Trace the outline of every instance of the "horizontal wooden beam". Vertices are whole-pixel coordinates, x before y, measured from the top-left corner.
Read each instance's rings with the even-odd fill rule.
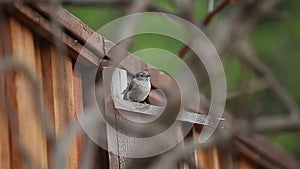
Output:
[[[114,99],[114,107],[121,110],[136,113],[153,116],[158,116],[164,111],[164,107],[156,106],[153,105],[127,101],[119,99]],[[224,128],[224,123],[225,119],[223,118],[215,118],[207,116],[208,115],[199,114],[195,112],[183,111],[177,118],[177,120],[190,123],[197,124],[214,127],[214,126],[218,125],[219,126],[217,127]],[[216,121],[220,121],[219,125]]]
[[[11,4],[5,6],[5,10],[11,15],[16,18],[22,23],[28,26],[35,31],[40,35],[55,45],[61,45],[61,43],[65,44],[69,50],[74,54],[71,55],[75,60],[80,53],[83,58],[81,60],[84,65],[91,65],[98,66],[99,62],[98,56],[93,52],[89,50],[83,46],[85,44],[80,44],[78,39],[72,37],[57,25],[53,24],[52,21],[45,17],[41,14],[29,6],[24,4],[17,3]]]
[[[45,3],[35,3],[37,4],[32,4],[33,8],[34,8],[39,12],[49,18],[49,20],[54,22],[61,26],[63,30],[67,31],[75,37],[94,53],[97,55],[104,57],[103,44],[103,37],[99,34],[93,30],[87,25],[83,23],[80,19],[77,18],[72,14],[61,6],[57,4],[53,4],[49,3],[50,4],[45,5]]]

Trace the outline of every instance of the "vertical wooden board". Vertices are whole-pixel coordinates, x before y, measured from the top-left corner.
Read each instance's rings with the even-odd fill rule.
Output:
[[[46,142],[45,135],[42,130],[41,123],[36,115],[35,104],[33,100],[32,94],[34,91],[30,90],[32,87],[29,81],[25,77],[22,73],[18,73],[13,77],[15,82],[16,92],[15,90],[16,105],[14,105],[17,109],[18,126],[19,134],[19,139],[24,145],[28,151],[30,155],[33,160],[34,165],[39,168],[48,168],[47,159]],[[12,56],[16,59],[22,62],[32,72],[36,75],[39,73],[36,67],[37,63],[35,53],[32,31],[26,27],[22,26],[18,21],[13,18],[9,18],[10,36],[10,40],[11,44]],[[14,157],[14,155],[11,156]]]
[[[52,120],[51,123],[54,127],[54,103],[53,88],[52,63],[51,56],[54,55],[52,49],[51,51],[51,46],[47,41],[43,39],[44,40],[40,40],[39,43],[41,59],[42,75],[43,85],[44,105],[47,105],[51,117],[52,118],[48,120]]]
[[[51,59],[52,51],[50,46],[52,46],[44,39],[36,39],[39,40],[35,43],[39,43],[40,52],[41,60],[42,76],[43,86],[43,101],[44,107],[48,108],[49,117],[52,118],[48,120],[50,120],[51,127],[52,125],[55,130],[54,117],[54,106],[53,87],[53,83],[52,68],[51,70],[52,64]],[[49,144],[47,145],[48,153],[48,158],[49,164],[50,164],[52,156],[53,150],[52,152],[53,146],[54,145]]]
[[[75,105],[74,84],[73,86],[74,80],[73,73],[72,60],[68,57],[57,52],[54,46],[45,41],[41,44],[42,66],[43,78],[44,84],[45,100],[50,110],[51,115],[53,118],[53,123],[55,131],[57,137],[62,135],[67,124],[67,123],[73,120],[76,120],[76,109]],[[67,168],[74,169],[78,168],[77,140],[78,139],[74,139],[69,145],[69,160],[67,163]]]
[[[204,150],[200,150],[202,149],[196,150],[195,156],[196,154],[197,158],[196,156],[197,161],[197,166],[202,167],[200,168],[215,169],[220,169],[221,167],[221,165],[219,157],[218,149],[215,147],[209,147],[211,148]],[[194,128],[194,132],[195,140],[197,143],[199,140],[200,133]]]
[[[212,169],[216,169],[214,168],[216,164],[215,163],[215,158],[216,158],[214,154],[213,146],[212,148],[205,150],[200,150],[202,149],[195,150],[196,159],[197,159],[196,163],[199,168]],[[194,134],[195,142],[199,142],[199,138],[200,134],[194,127]]]
[[[50,48],[51,56],[51,66],[50,70],[52,71],[53,99],[53,106],[54,126],[56,135],[59,136],[63,133],[64,128],[66,124],[71,105],[69,105],[69,99],[67,93],[67,88],[68,88],[67,84],[69,83],[66,78],[67,74],[66,71],[65,58],[57,53],[56,49],[51,45]]]
[[[49,47],[50,45],[48,42],[43,39],[39,37],[38,36],[35,40],[35,45],[39,48],[35,51],[40,55],[41,73],[42,86],[43,100],[43,107],[48,109],[48,111],[50,119],[49,119],[51,127],[55,126],[54,125],[53,110],[54,110],[53,99],[53,90],[52,77],[51,64],[52,66],[51,59],[51,52]],[[53,148],[51,144],[47,144],[47,148],[48,160],[49,164],[50,164],[52,152],[52,148]]]
[[[212,151],[211,149],[212,153],[212,155],[213,167],[215,169],[220,169],[220,165],[221,167],[220,162],[218,150],[216,147],[212,147]]]
[[[41,58],[40,47],[40,43],[35,42],[37,41],[36,38],[38,37],[33,37],[34,39],[34,51],[35,61],[35,65],[32,65],[35,67],[36,71],[36,75],[38,82],[42,88],[43,85],[43,78],[42,71]],[[41,96],[42,102],[43,104],[43,100],[44,96],[43,95],[43,91],[42,93],[41,91]],[[40,90],[42,91],[42,89]]]
[[[109,154],[107,150],[99,146],[84,132],[84,153],[89,150],[89,146],[93,148],[92,154],[88,154],[93,157],[91,158],[93,159],[80,159],[81,164],[79,165],[86,165],[85,168],[98,169],[106,169],[110,168],[109,165]],[[99,81],[97,81],[97,76],[96,78],[96,85],[94,91],[92,86],[95,85],[95,84],[89,83],[86,82],[94,82],[95,78],[93,74],[89,74],[83,73],[81,76],[82,83],[81,86],[82,86],[83,104],[84,109],[89,109],[87,108],[91,105],[92,101],[94,98],[93,93],[94,95],[96,91],[96,98],[101,100],[97,100],[98,103],[102,102],[101,98],[102,92],[104,92],[102,86],[99,85]],[[101,126],[105,129],[100,131],[104,132],[102,134],[101,132],[101,137],[107,138],[106,125],[104,124]],[[91,69],[86,67],[82,67],[82,72],[86,72],[87,70],[85,69]],[[102,144],[106,147],[107,147],[107,142],[106,142]],[[89,160],[92,162],[88,163],[84,163]],[[83,156],[80,157],[84,158]]]
[[[74,72],[73,70],[73,95],[74,99],[75,115],[75,120],[77,120],[77,118],[83,111],[83,101],[82,84],[81,73],[79,72]],[[78,166],[80,166],[80,162],[83,149],[84,140],[84,134],[82,133],[80,133],[77,137],[76,141],[77,157]]]
[[[135,143],[134,142],[132,139],[128,138],[117,133],[117,142],[118,147],[117,147],[119,154],[119,165],[120,169],[126,169],[129,164],[131,160],[128,158],[123,157],[122,154],[127,156],[131,154],[135,147],[134,146]],[[121,69],[116,69],[113,75],[112,80],[112,96],[115,98],[121,99],[123,98],[121,93],[126,89],[127,85],[127,78],[126,71]],[[129,126],[131,124],[127,124],[122,121],[122,118],[119,112],[115,111],[114,113],[116,118],[116,127],[118,130],[118,124],[122,124],[121,123],[125,126]]]
[[[118,146],[119,148],[118,141],[117,132],[113,129],[117,129],[116,122],[117,121],[112,102],[111,97],[111,91],[107,90],[105,90],[105,110],[106,116],[109,116],[110,118],[113,122],[112,122],[114,126],[112,127],[108,125],[107,126],[107,138],[108,150],[109,164],[109,168],[112,169],[119,169],[120,167],[120,161],[118,155]],[[109,75],[110,68],[104,68],[103,73],[103,84],[105,89],[111,89],[110,82],[109,84],[109,79],[110,79],[108,75]]]
[[[0,140],[0,168],[3,169],[9,169],[10,167],[10,149],[9,129],[7,116],[6,116],[4,111],[6,111],[5,108],[5,93],[4,74],[2,73],[0,73],[0,93],[2,93],[0,96],[0,131],[1,135]],[[2,59],[4,54],[3,49],[4,44],[4,39],[1,39],[0,44],[0,59]],[[4,33],[3,27],[5,24],[1,22],[4,22],[1,17],[0,24],[0,34]]]
[[[68,118],[69,122],[67,123],[71,123],[71,121],[77,120],[76,117],[76,111],[74,93],[74,83],[73,72],[72,59],[69,57],[65,56],[65,62],[66,78],[65,76],[66,84],[66,93],[67,105],[69,106],[67,110],[68,110]],[[78,160],[77,141],[77,137],[75,137],[70,144],[69,159],[69,168],[72,169],[77,169],[78,167]]]

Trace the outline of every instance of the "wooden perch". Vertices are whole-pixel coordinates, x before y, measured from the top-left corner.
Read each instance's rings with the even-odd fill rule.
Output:
[[[118,109],[130,112],[136,113],[153,116],[158,116],[164,111],[164,107],[157,106],[146,104],[136,102],[132,102],[119,99],[114,99],[114,105],[116,109]],[[213,126],[217,125],[215,121],[215,120],[209,120],[208,116],[206,115],[199,114],[194,112],[182,111],[184,112],[180,113],[176,120],[179,120],[185,122],[193,123],[208,126]],[[224,128],[224,118],[217,118],[216,120],[220,120],[219,128]]]

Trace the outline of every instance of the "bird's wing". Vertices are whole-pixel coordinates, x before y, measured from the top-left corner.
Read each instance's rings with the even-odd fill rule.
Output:
[[[131,91],[133,88],[137,88],[137,83],[134,82],[134,80],[132,80],[125,90],[120,94],[124,94],[128,91]]]
[[[131,83],[126,85],[128,86],[123,90],[121,94],[124,94],[132,88],[132,84]]]
[[[129,86],[127,86],[122,92],[121,94],[125,94],[128,90]]]

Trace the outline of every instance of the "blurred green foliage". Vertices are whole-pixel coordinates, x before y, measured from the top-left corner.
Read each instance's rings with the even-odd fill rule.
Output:
[[[300,50],[299,46],[300,38],[300,13],[299,11],[300,1],[282,1],[272,13],[261,20],[250,36],[251,43],[255,46],[256,51],[259,57],[274,73],[279,81],[288,92],[295,100],[298,105],[300,105],[300,92],[299,88],[300,82],[300,70],[299,66],[300,60]],[[300,140],[300,132],[282,132],[268,135],[275,145],[290,152],[300,160],[300,148],[299,144]],[[271,99],[270,95],[261,95],[262,92],[255,94],[252,98],[252,102],[261,103],[263,110],[262,112],[268,112],[269,115],[282,114],[286,111],[273,99]]]
[[[297,102],[300,106],[300,69],[299,65],[300,61],[300,18],[300,13],[299,11],[300,1],[283,1],[272,13],[261,19],[250,36],[250,41],[254,46],[258,56],[274,73],[283,86]],[[150,34],[142,34],[134,37],[133,45],[130,50],[132,52],[148,63],[170,73],[176,70],[176,66],[183,63],[175,57],[183,45],[179,42],[171,38]],[[250,94],[247,98],[243,96],[234,98],[227,101],[227,109],[232,112],[237,112],[236,107],[240,100],[246,101],[247,105],[240,113],[250,114],[251,116],[259,115],[281,116],[286,112],[267,89]],[[100,7],[73,7],[67,6],[66,8],[72,13],[79,18],[93,29],[97,30],[107,23],[125,15],[121,8],[111,7],[102,8]],[[223,62],[226,74],[228,88],[231,89],[237,88],[241,83],[244,76],[250,77],[249,81],[257,79],[253,72],[245,70],[245,68],[240,62],[237,57],[230,55],[223,59]],[[281,133],[269,134],[266,136],[275,143],[275,145],[290,152],[295,156],[300,159],[300,146],[298,146],[300,139],[300,133],[286,132],[279,132]],[[193,8],[194,19],[200,22],[207,13],[207,0],[195,0],[195,4]],[[170,0],[154,0],[154,4],[171,13],[180,12],[180,9]],[[215,21],[222,18],[231,7],[229,6],[213,20]],[[143,50],[150,48],[158,48],[166,50],[172,53],[163,52],[160,50]],[[161,27],[163,28],[164,23],[161,23]],[[148,24],[152,24],[150,21]]]

